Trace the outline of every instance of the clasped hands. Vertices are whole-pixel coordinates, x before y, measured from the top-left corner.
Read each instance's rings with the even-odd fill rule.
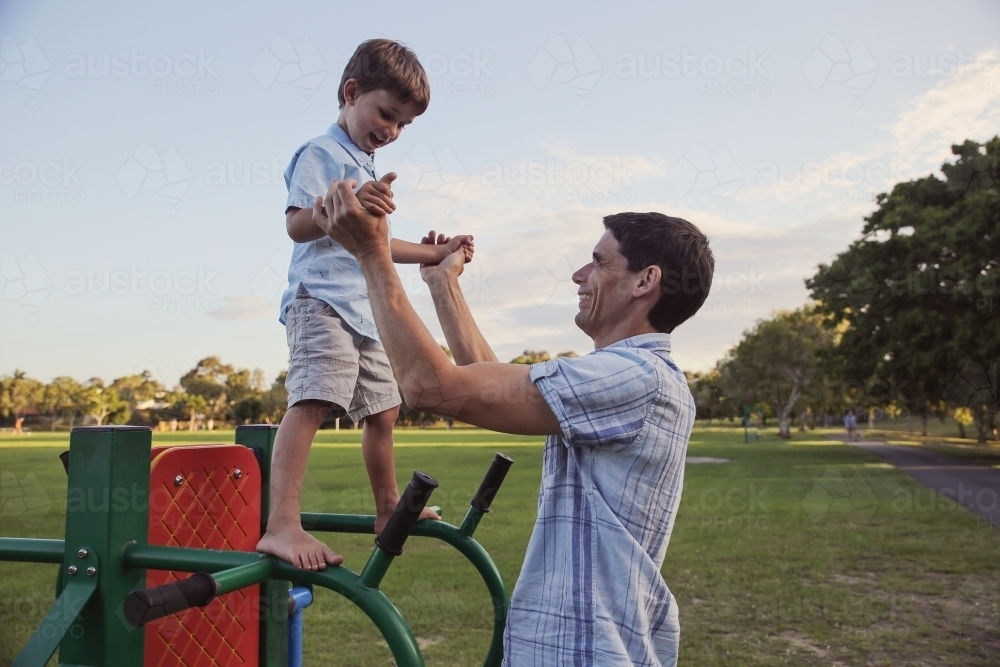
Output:
[[[373,253],[390,253],[387,215],[395,210],[391,185],[397,175],[390,172],[378,180],[366,182],[355,192],[357,181],[350,179],[343,181],[333,180],[325,197],[317,197],[313,206],[312,219],[321,230],[336,241],[360,261]],[[455,277],[461,274],[464,263],[471,261],[474,251],[473,237],[468,235],[448,237],[443,234],[436,234],[432,229],[427,236],[421,239],[421,244],[444,245],[445,255],[439,265],[421,263],[421,273],[425,280],[440,272],[446,272]]]

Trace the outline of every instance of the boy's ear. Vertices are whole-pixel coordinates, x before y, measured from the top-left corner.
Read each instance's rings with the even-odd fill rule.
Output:
[[[357,99],[358,91],[357,80],[351,78],[344,82],[343,92],[346,103],[353,106]]]

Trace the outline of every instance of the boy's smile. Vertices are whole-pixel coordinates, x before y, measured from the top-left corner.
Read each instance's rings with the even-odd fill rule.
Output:
[[[396,140],[405,126],[412,122],[419,113],[417,105],[412,102],[404,103],[393,93],[383,89],[378,89],[359,94],[353,78],[345,83],[345,103],[338,123],[356,145],[365,152],[370,153],[391,143]]]

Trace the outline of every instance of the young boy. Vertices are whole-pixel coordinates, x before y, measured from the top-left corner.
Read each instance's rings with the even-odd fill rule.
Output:
[[[289,191],[286,208],[286,229],[295,244],[289,271],[289,286],[282,298],[279,320],[285,324],[291,359],[286,379],[289,408],[279,426],[271,468],[270,509],[266,531],[256,548],[309,570],[340,564],[343,558],[302,529],[299,515],[301,489],[312,440],[323,420],[346,413],[355,423],[363,419],[362,452],[377,507],[376,533],[380,533],[400,497],[395,479],[392,433],[401,399],[373,318],[364,278],[356,259],[323,232],[313,219],[313,207],[334,180],[354,179],[362,184],[356,195],[369,211],[387,215],[395,209],[390,185],[395,173],[376,180],[373,152],[395,140],[405,126],[427,109],[430,91],[427,76],[412,50],[392,40],[376,39],[361,43],[345,68],[339,90],[340,117],[327,133],[300,146],[284,175]],[[393,262],[436,264],[453,251],[463,248],[469,262],[473,252],[472,236],[456,236],[443,246],[390,240]],[[421,518],[439,518],[426,508]]]

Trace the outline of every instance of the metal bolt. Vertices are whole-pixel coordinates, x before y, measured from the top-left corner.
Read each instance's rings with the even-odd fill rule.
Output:
[[[74,565],[70,565],[67,570],[69,575],[74,576],[78,572],[78,568]]]
[[[235,468],[233,472],[233,478],[237,480],[241,478],[243,474],[241,469],[237,468]]]
[[[96,567],[92,566],[91,566],[87,568],[86,573],[88,576],[92,577],[96,575],[97,571]]]
[[[80,559],[84,559],[87,558],[88,554],[88,550],[85,548],[81,548],[77,551],[77,555]]]
[[[184,479],[182,475],[177,475],[174,479],[174,483],[175,487],[179,487],[183,485]]]

